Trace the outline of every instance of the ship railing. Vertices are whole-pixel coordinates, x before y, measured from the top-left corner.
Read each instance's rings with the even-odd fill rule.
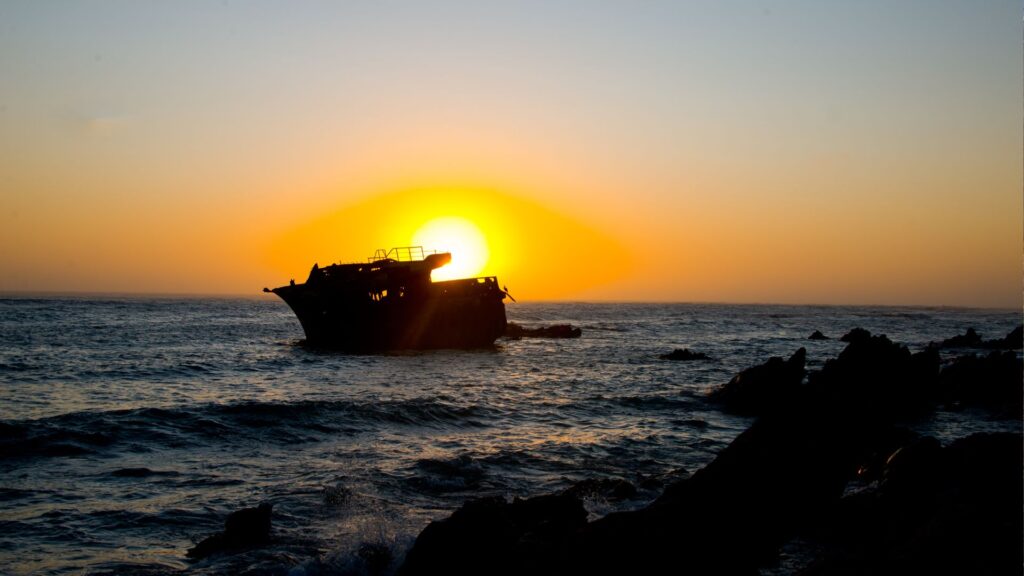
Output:
[[[437,253],[437,250],[425,251],[422,246],[408,246],[406,247],[394,247],[390,249],[377,249],[372,257],[368,257],[368,262],[372,263],[384,260],[390,260],[402,262],[405,261],[419,261],[424,259],[428,255]]]

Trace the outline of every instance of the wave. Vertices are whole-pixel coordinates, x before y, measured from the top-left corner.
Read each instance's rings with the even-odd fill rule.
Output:
[[[0,422],[0,459],[46,457],[83,456],[120,448],[143,452],[156,448],[176,448],[226,443],[249,443],[255,436],[262,442],[293,444],[322,440],[331,435],[360,433],[382,425],[437,427],[482,427],[498,413],[493,409],[476,406],[461,406],[431,399],[415,399],[400,401],[349,401],[249,402],[169,408],[143,408],[102,412],[86,411],[33,420]]]
[[[700,402],[684,396],[646,395],[635,395],[609,396],[598,395],[588,400],[609,403],[615,406],[643,410],[689,411],[699,406]]]

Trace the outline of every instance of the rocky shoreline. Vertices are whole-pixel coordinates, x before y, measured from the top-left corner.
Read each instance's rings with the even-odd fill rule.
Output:
[[[710,463],[690,477],[668,485],[661,496],[644,508],[611,514],[589,523],[579,495],[570,491],[524,499],[485,498],[467,502],[447,519],[433,522],[422,531],[397,573],[406,576],[425,574],[608,574],[633,573],[756,574],[779,564],[781,548],[797,549],[799,561],[785,572],[812,575],[936,573],[941,574],[1021,574],[1024,555],[1022,480],[1024,446],[1020,433],[976,434],[942,447],[936,438],[916,436],[907,425],[927,418],[936,410],[984,409],[990,418],[1021,418],[1022,364],[1016,353],[998,348],[1021,348],[1019,328],[1002,340],[959,339],[941,345],[997,349],[986,355],[967,354],[942,365],[937,345],[915,353],[887,338],[856,329],[842,338],[848,347],[817,371],[807,374],[802,348],[787,360],[778,358],[744,371],[712,395],[725,410],[757,416],[757,420]]]
[[[929,420],[937,411],[978,410],[986,418],[1021,422],[1024,398],[1021,328],[998,340],[982,340],[973,330],[915,353],[883,336],[856,327],[840,339],[847,347],[817,370],[808,372],[804,347],[785,359],[776,357],[742,371],[708,397],[724,411],[757,419],[700,471],[667,484],[659,498],[639,509],[612,513],[591,521],[583,500],[596,498],[614,502],[634,499],[639,489],[624,479],[589,479],[557,493],[526,498],[485,497],[467,501],[447,518],[429,523],[402,559],[386,546],[365,544],[357,551],[359,573],[417,575],[730,574],[798,574],[805,576],[916,574],[1021,574],[1024,567],[1024,442],[1021,431],[971,435],[942,445],[936,438],[912,432],[911,425]],[[193,560],[262,547],[271,541],[271,505],[266,503],[228,515],[224,531],[206,537],[187,553]],[[666,359],[708,359],[686,349],[662,357]],[[943,361],[939,351],[949,347],[962,354]]]

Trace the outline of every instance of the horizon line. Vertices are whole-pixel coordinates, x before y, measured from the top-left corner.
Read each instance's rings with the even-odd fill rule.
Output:
[[[795,303],[760,301],[710,301],[686,300],[597,299],[590,300],[572,299],[541,299],[519,298],[517,303],[584,304],[632,304],[699,305],[764,306],[831,307],[919,308],[1005,311],[1020,311],[1019,307],[991,306],[980,306],[949,304],[866,303]],[[28,290],[0,290],[0,299],[61,298],[143,298],[166,299],[199,299],[208,298],[231,299],[276,299],[271,295],[263,292],[245,293],[223,292],[144,292],[122,291]]]

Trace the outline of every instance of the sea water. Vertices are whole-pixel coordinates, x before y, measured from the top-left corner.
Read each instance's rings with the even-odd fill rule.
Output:
[[[667,484],[701,468],[752,421],[725,414],[706,401],[706,394],[746,367],[805,348],[811,371],[844,348],[837,338],[855,326],[886,335],[915,351],[974,326],[986,339],[1002,337],[1021,321],[1020,312],[937,308],[758,306],[695,304],[508,304],[508,319],[527,325],[570,323],[583,329],[581,339],[500,339],[493,349],[354,355],[306,349],[298,322],[286,306],[275,299],[75,297],[0,299],[0,573],[62,574],[264,573],[277,574],[361,573],[367,568],[357,551],[368,545],[390,554],[392,570],[425,524],[448,515],[469,498],[492,495],[523,497],[560,491],[584,479],[625,479],[640,488],[634,498],[612,503],[595,497],[585,503],[592,517],[645,505]],[[263,502],[273,503],[273,542],[263,548],[191,562],[185,553],[195,542],[222,529],[227,513]],[[945,441],[977,431],[1020,429],[1020,422],[992,420],[982,415],[944,413],[920,426]],[[672,362],[658,357],[682,346],[711,356],[710,361]],[[833,338],[820,342],[806,339],[816,329]]]

